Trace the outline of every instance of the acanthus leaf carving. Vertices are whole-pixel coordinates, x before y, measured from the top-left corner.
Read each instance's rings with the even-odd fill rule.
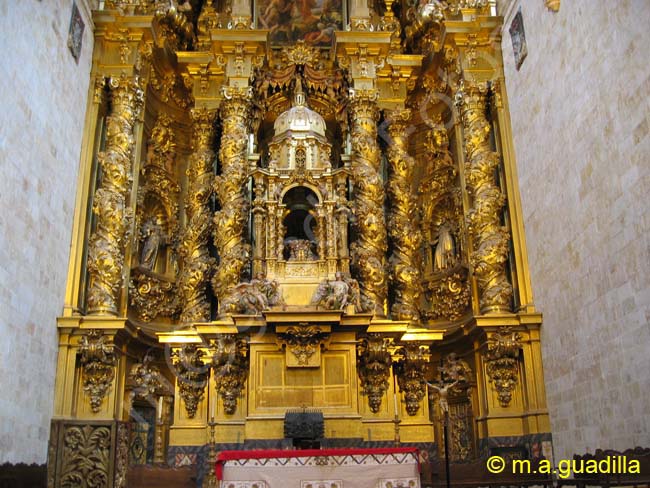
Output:
[[[225,413],[231,415],[236,412],[238,400],[242,394],[248,374],[249,367],[248,348],[246,338],[235,334],[222,334],[210,342],[211,364],[214,374],[216,391],[222,399]]]
[[[153,357],[147,354],[141,362],[137,363],[132,366],[128,376],[128,384],[131,389],[131,393],[133,397],[146,398],[152,398],[163,386],[163,377],[158,367],[152,364]]]
[[[129,424],[126,422],[119,422],[117,426],[116,449],[115,459],[114,488],[127,488],[127,472],[129,461]]]
[[[288,352],[295,357],[296,366],[301,367],[305,367],[320,366],[320,358],[318,354],[323,344],[329,336],[329,332],[325,331],[321,327],[310,325],[306,323],[302,323],[295,326],[288,327],[283,333],[278,334],[279,341],[286,346]],[[313,361],[314,356],[317,361]]]
[[[426,347],[416,342],[408,342],[397,350],[396,354],[400,359],[396,362],[394,366],[400,391],[404,394],[407,414],[411,416],[416,415],[420,408],[421,403],[426,394],[427,389],[426,372],[429,359],[429,354]]]
[[[110,426],[85,425],[67,425],[63,435],[62,457],[60,470],[57,476],[58,486],[88,488],[110,485],[110,471],[112,463],[110,458],[111,446],[111,430]]]
[[[371,333],[360,339],[357,345],[357,369],[361,384],[362,394],[368,397],[368,403],[370,408],[373,413],[379,412],[382,400],[389,386],[389,382],[392,360],[388,347],[392,341],[388,338],[383,337],[379,334]]]
[[[205,352],[195,345],[189,344],[172,351],[171,359],[175,369],[178,385],[178,391],[185,405],[186,412],[189,418],[195,418],[198,406],[204,396],[209,376],[209,366],[204,361]]]
[[[80,363],[82,374],[83,389],[89,398],[92,412],[97,413],[101,409],[101,405],[108,393],[112,385],[115,374],[116,361],[115,348],[109,336],[103,334],[102,330],[92,329],[86,334],[82,336],[79,347]]]
[[[486,368],[489,379],[497,393],[499,402],[502,407],[507,407],[510,403],[512,399],[512,394],[518,382],[519,370],[519,352],[522,347],[522,337],[520,333],[508,327],[503,327],[492,334],[488,341],[487,350],[485,354]]]

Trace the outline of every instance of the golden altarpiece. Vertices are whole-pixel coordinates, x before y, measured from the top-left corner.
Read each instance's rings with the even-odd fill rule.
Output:
[[[550,438],[539,343],[541,316],[533,306],[500,51],[500,23],[486,0],[352,2],[348,5],[269,2],[261,7],[246,1],[105,0],[93,14],[95,43],[65,307],[58,320],[59,342],[55,407],[49,453],[50,485],[59,487],[92,475],[110,487],[124,486],[127,466],[146,463],[205,464],[207,445],[221,449],[288,446],[283,430],[286,411],[317,410],[324,415],[323,446],[419,445],[436,455],[442,444],[442,420],[447,412],[452,461],[468,460],[495,449],[519,449],[526,456]],[[340,7],[342,29],[324,28],[295,39],[295,24],[280,24],[287,11],[297,18]]]

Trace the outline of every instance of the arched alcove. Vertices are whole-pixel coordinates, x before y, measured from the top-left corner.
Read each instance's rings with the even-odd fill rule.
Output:
[[[319,202],[318,197],[314,191],[304,186],[297,186],[287,191],[284,196],[282,202],[286,207],[286,214],[283,220],[283,223],[286,230],[284,238],[285,244],[292,241],[308,241],[310,249],[313,254],[309,259],[315,258],[316,252],[316,247],[317,243],[316,232],[317,221],[315,215],[316,206]],[[289,249],[285,245],[284,256],[285,259],[291,259],[291,254]]]

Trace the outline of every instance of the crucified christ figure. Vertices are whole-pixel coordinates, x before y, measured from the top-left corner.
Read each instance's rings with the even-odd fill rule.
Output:
[[[443,383],[442,386],[436,385],[432,383],[427,382],[427,385],[432,389],[434,389],[439,396],[439,404],[441,409],[443,413],[447,413],[449,409],[448,401],[448,397],[449,389],[454,387],[459,381],[457,380],[452,383],[446,384]]]

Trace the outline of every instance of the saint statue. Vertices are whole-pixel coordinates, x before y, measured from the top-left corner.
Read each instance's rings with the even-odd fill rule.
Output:
[[[456,260],[455,243],[448,224],[446,222],[440,226],[438,240],[434,254],[434,270],[445,270],[455,265]]]
[[[161,227],[156,224],[149,223],[145,228],[145,236],[140,259],[140,266],[153,271],[155,267],[159,248],[163,240]]]

